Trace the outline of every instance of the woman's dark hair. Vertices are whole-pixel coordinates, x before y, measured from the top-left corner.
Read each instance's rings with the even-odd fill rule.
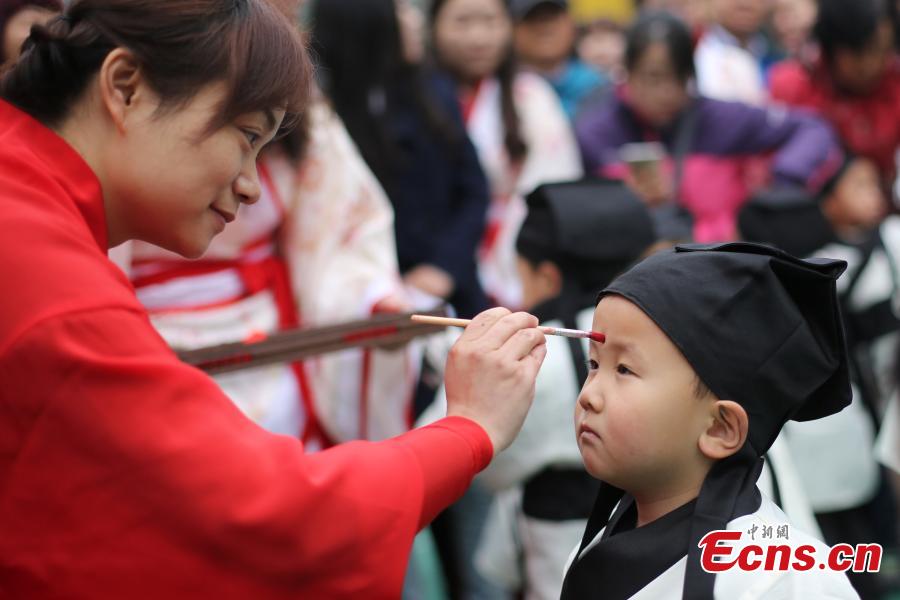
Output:
[[[519,115],[515,105],[513,88],[517,67],[513,48],[511,43],[507,53],[496,72],[501,92],[501,113],[504,130],[504,143],[508,154],[514,162],[520,162],[524,160],[528,151],[528,146],[521,132],[521,125]],[[429,11],[429,28],[434,39],[434,31],[438,17],[448,0],[432,0]],[[512,20],[512,16],[509,10],[508,0],[499,0],[507,12],[508,19]],[[441,64],[440,58],[435,51],[435,61]]]
[[[18,61],[0,79],[0,96],[51,127],[62,121],[82,94],[110,51],[121,46],[134,54],[150,86],[161,96],[163,110],[175,109],[189,101],[203,86],[222,81],[227,85],[226,97],[210,125],[211,131],[246,113],[282,108],[288,112],[284,122],[290,123],[307,106],[311,68],[298,30],[269,2],[262,0],[74,0],[63,14],[45,26],[34,26]]]
[[[8,22],[23,9],[32,8],[44,9],[53,12],[60,12],[64,9],[61,0],[3,0],[0,4],[0,65],[12,57],[5,56],[4,48],[5,46],[5,35]]]
[[[895,50],[900,51],[900,0],[890,0],[889,12],[893,22],[894,34]]]
[[[311,12],[311,44],[321,86],[370,168],[385,188],[391,189],[393,174],[403,161],[402,153],[388,131],[388,118],[397,101],[409,100],[424,119],[427,127],[448,147],[455,149],[462,137],[428,92],[421,69],[406,62],[403,56],[397,12],[394,0],[318,0],[313,4]]]
[[[893,0],[819,0],[817,20],[814,26],[813,33],[826,60],[832,58],[837,50],[842,48],[857,51],[863,49],[873,38],[881,21],[888,20],[896,28],[896,8],[893,4]]]
[[[683,21],[669,13],[662,11],[650,11],[642,14],[626,33],[625,67],[631,72],[647,49],[654,44],[661,43],[666,47],[669,58],[679,79],[683,83],[694,77],[695,71],[693,56],[694,50],[691,34],[687,26]]]

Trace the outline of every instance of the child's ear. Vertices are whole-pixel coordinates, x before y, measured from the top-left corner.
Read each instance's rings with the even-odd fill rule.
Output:
[[[747,413],[741,405],[733,401],[727,400],[717,400],[711,404],[711,421],[706,430],[702,433],[698,443],[700,451],[708,458],[715,460],[726,458],[737,452],[744,444],[748,436],[749,420]]]
[[[562,291],[563,283],[562,278],[562,274],[559,268],[555,263],[546,260],[539,263],[536,271],[542,285],[544,292],[551,298],[559,295]]]

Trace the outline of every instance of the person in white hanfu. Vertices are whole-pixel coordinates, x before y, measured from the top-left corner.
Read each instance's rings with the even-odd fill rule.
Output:
[[[435,59],[439,66],[451,74],[456,82],[466,126],[490,185],[491,195],[487,226],[479,252],[479,273],[485,290],[498,304],[509,307],[521,307],[521,286],[516,269],[515,239],[526,212],[523,197],[541,183],[572,180],[582,176],[582,166],[577,144],[562,105],[552,88],[539,75],[516,71],[512,50],[512,18],[504,0],[435,0],[430,7],[430,21]]]

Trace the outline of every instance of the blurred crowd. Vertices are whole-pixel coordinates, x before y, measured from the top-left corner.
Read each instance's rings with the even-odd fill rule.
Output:
[[[853,366],[854,404],[834,418],[788,426],[771,453],[766,485],[795,522],[805,523],[829,543],[879,542],[887,552],[882,574],[849,574],[862,598],[898,597],[896,473],[900,468],[897,331],[900,302],[900,179],[900,25],[897,0],[376,0],[274,0],[306,31],[318,73],[315,99],[298,128],[274,142],[258,161],[263,195],[216,239],[203,259],[190,261],[148,244],[133,243],[112,250],[111,257],[127,272],[160,334],[175,348],[191,349],[244,340],[287,328],[308,327],[444,306],[467,319],[493,305],[531,311],[547,323],[588,329],[596,293],[622,269],[656,249],[678,243],[765,242],[797,255],[842,258],[850,265],[839,285]],[[554,339],[521,437],[483,475],[476,486],[417,540],[406,588],[408,598],[556,598],[566,557],[581,537],[597,484],[584,473],[570,417],[584,375],[583,347]],[[216,377],[225,391],[249,417],[271,431],[301,437],[310,451],[353,440],[388,438],[441,413],[441,365],[452,337],[436,336],[397,348],[346,350],[297,363],[253,368]],[[13,61],[32,24],[50,20],[62,5],[56,0],[0,0],[0,61]]]

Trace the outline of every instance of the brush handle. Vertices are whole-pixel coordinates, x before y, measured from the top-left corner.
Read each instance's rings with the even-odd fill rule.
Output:
[[[473,320],[442,317],[414,314],[410,317],[412,321],[424,324],[443,326],[450,326],[464,328],[468,326]]]
[[[547,335],[553,335],[574,338],[584,338],[603,343],[606,337],[601,333],[569,329],[541,326],[537,328]],[[464,319],[440,317],[425,315],[411,315],[412,321],[426,324],[442,326],[451,326],[465,328],[473,321]]]

